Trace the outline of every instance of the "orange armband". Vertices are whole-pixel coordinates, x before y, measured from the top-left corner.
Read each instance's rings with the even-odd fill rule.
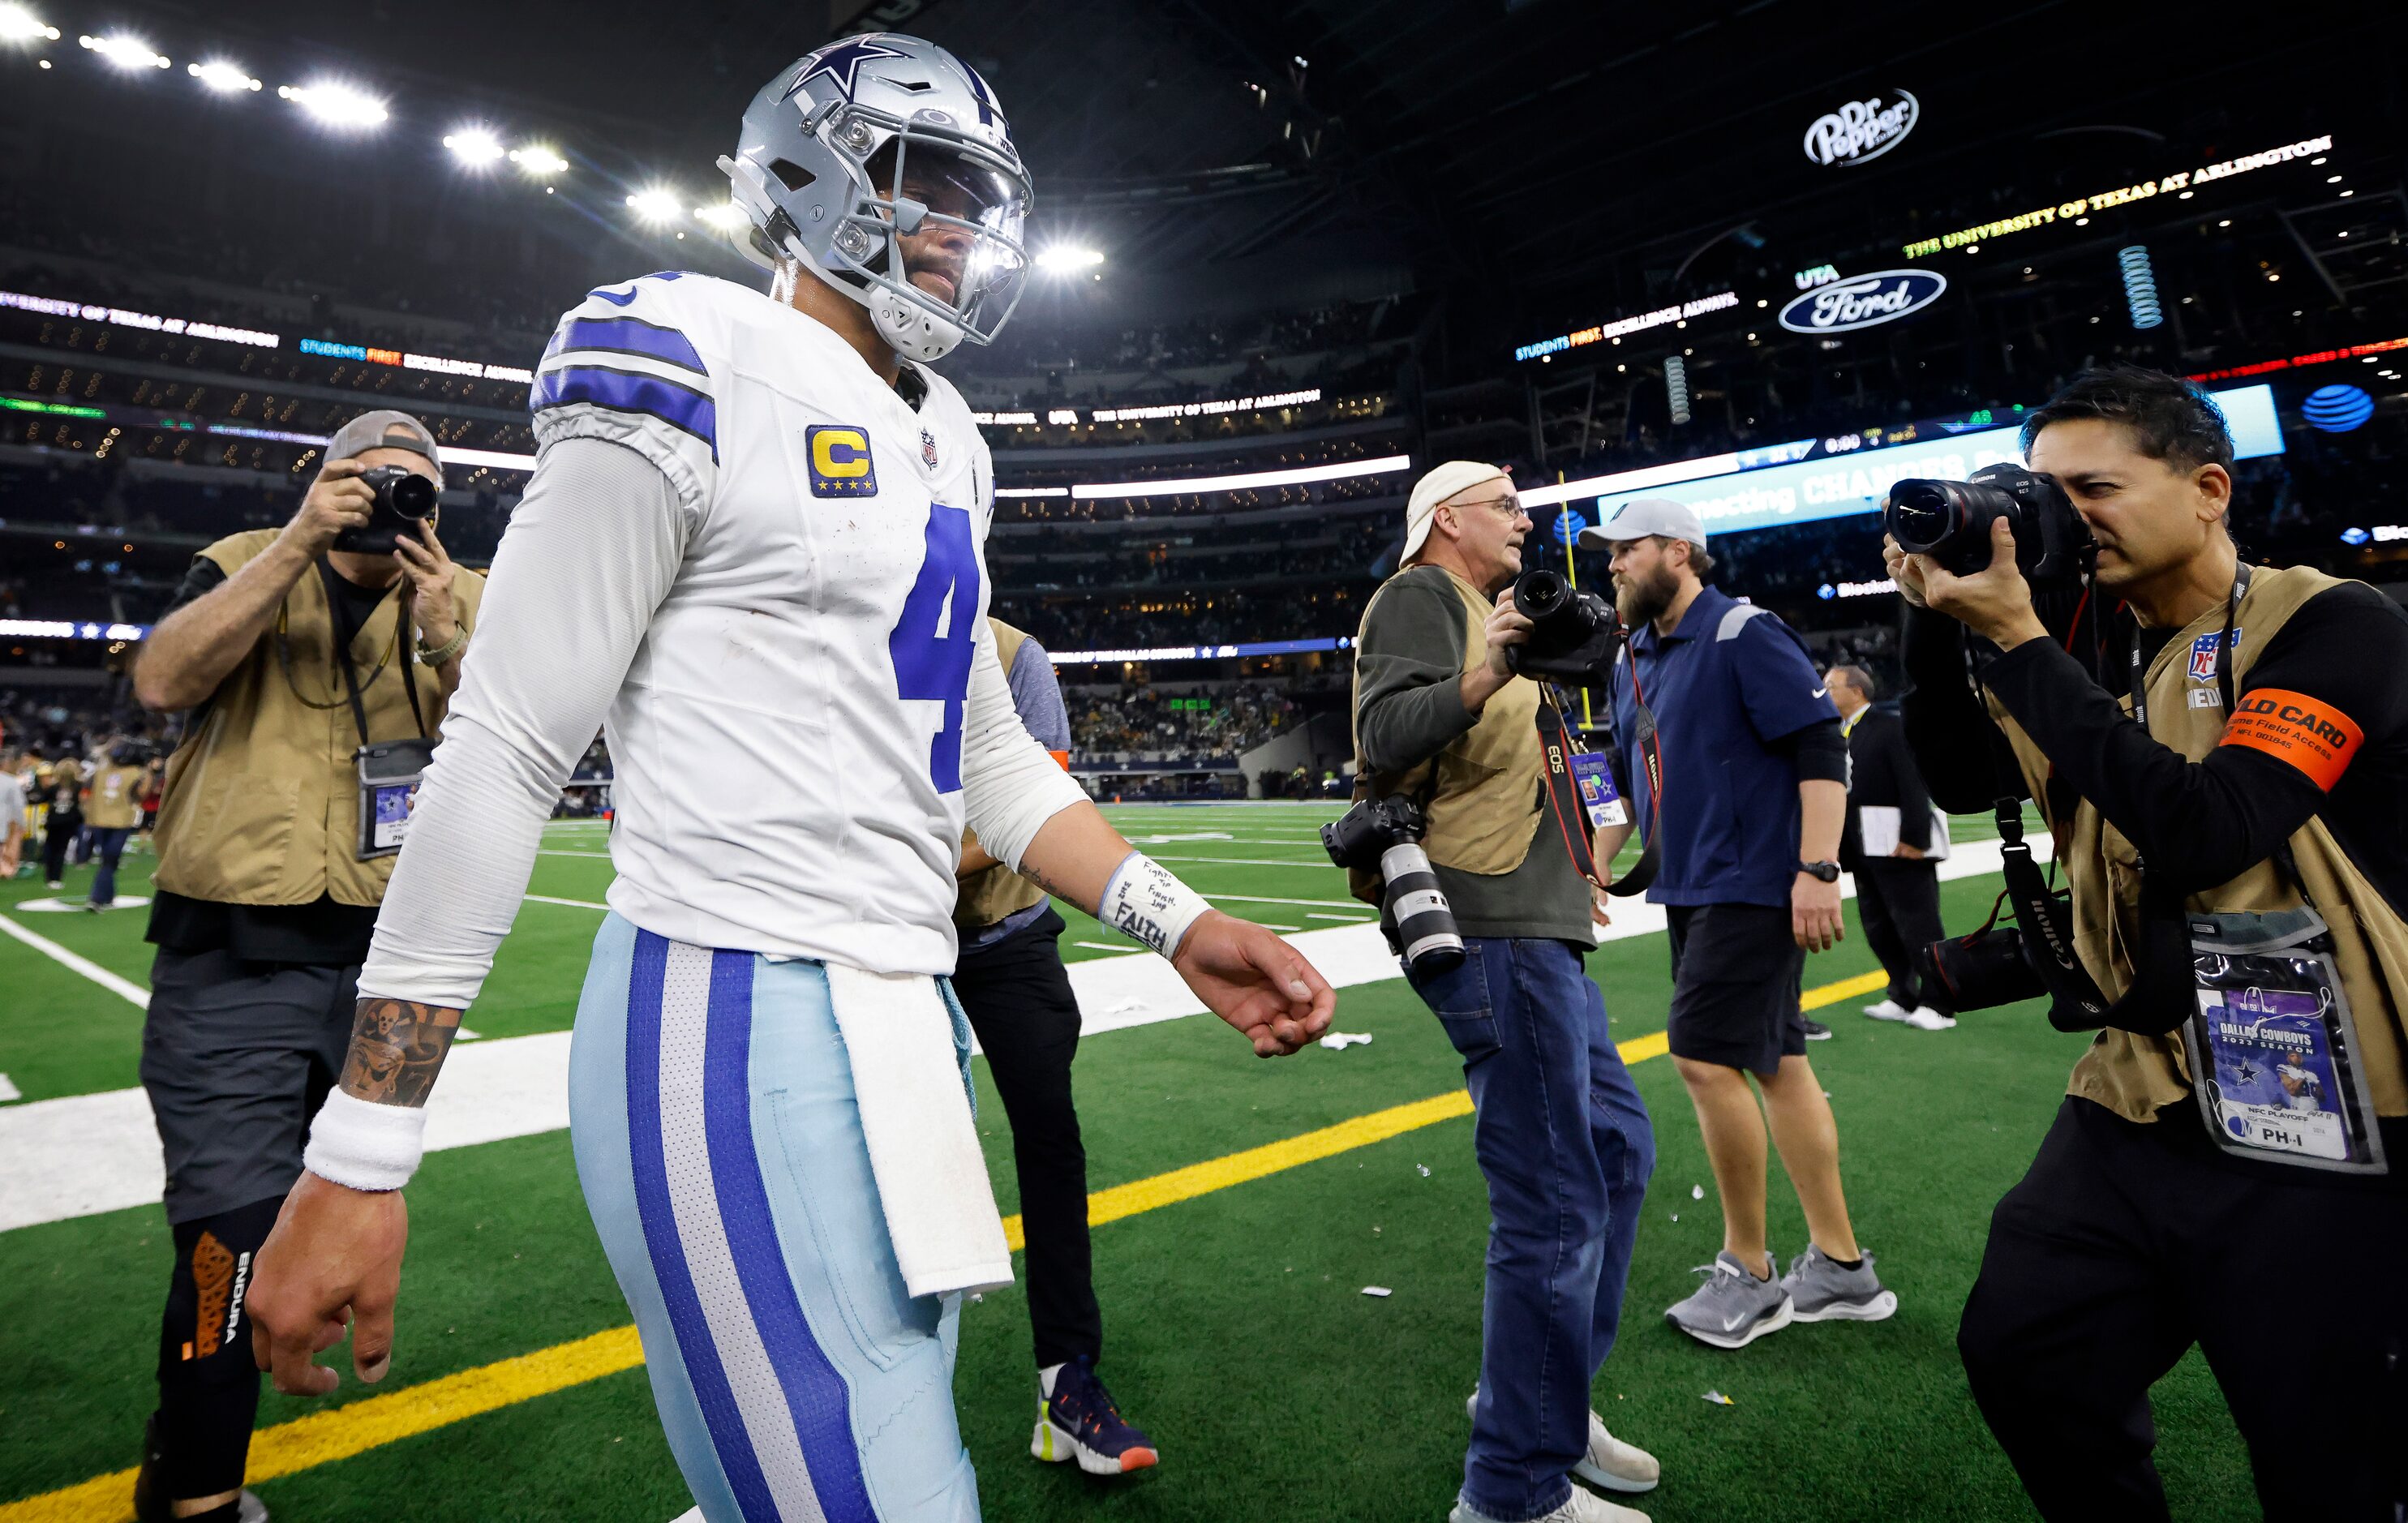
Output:
[[[2364,739],[2360,726],[2331,704],[2295,691],[2262,687],[2241,695],[2218,744],[2245,746],[2274,757],[2302,772],[2321,789],[2329,792],[2342,776]]]

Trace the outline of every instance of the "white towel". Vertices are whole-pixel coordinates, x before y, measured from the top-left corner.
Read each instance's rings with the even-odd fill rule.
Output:
[[[1012,1283],[1010,1254],[989,1183],[955,1042],[952,1014],[934,979],[925,975],[883,975],[828,964],[825,969],[834,1014],[846,1045],[863,1127],[890,1238],[911,1297],[986,1289]]]

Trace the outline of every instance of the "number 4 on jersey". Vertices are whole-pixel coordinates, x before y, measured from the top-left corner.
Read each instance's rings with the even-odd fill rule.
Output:
[[[975,618],[980,599],[981,575],[968,510],[932,504],[926,527],[924,562],[906,598],[889,645],[901,699],[942,702],[942,722],[931,743],[930,773],[939,793],[960,791],[964,710],[975,646]]]

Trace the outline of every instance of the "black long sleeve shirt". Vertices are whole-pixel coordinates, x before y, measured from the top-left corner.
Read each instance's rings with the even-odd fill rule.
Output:
[[[2099,681],[2050,639],[2032,639],[1989,662],[1980,678],[2048,757],[2062,791],[2087,798],[2135,845],[2155,877],[2187,893],[2226,882],[2266,857],[2311,817],[2320,815],[2344,852],[2397,909],[2408,913],[2408,612],[2363,582],[2344,582],[2310,598],[2277,631],[2237,685],[2241,695],[2267,687],[2304,694],[2346,714],[2364,732],[2361,745],[2329,792],[2286,761],[2247,746],[2219,745],[2196,763],[2153,739],[2117,706],[2128,687],[2133,640],[2144,670],[2173,632],[2116,621]],[[1900,702],[1909,738],[1935,799],[1952,813],[1985,810],[2000,791],[1999,754],[1984,732],[1989,720],[1966,679],[1961,627],[1940,613],[1910,609],[1902,651],[1911,687]]]

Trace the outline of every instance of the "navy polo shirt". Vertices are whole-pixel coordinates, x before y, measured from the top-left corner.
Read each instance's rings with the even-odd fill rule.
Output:
[[[1642,830],[1652,812],[1645,769],[1638,749],[1632,668],[1657,726],[1664,777],[1658,870],[1647,898],[1669,906],[1735,902],[1788,907],[1799,859],[1800,819],[1798,769],[1770,744],[1811,726],[1840,717],[1802,641],[1779,617],[1709,587],[1702,588],[1671,635],[1660,637],[1651,622],[1636,631],[1612,673],[1614,727]]]

